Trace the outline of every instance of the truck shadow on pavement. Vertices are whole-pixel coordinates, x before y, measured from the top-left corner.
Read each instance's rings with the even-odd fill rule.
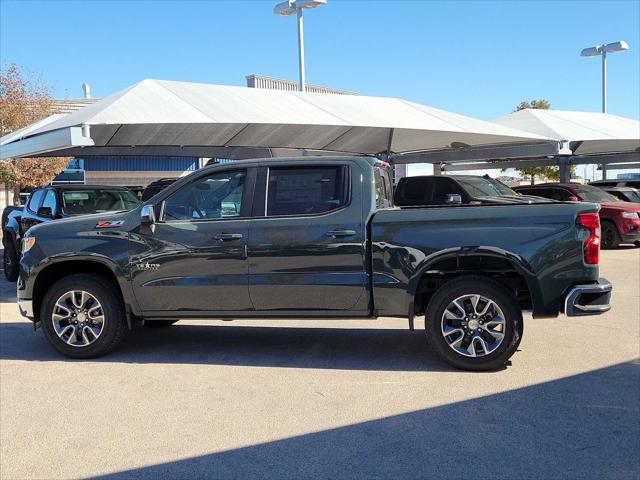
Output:
[[[190,478],[230,479],[243,478],[281,479],[428,478],[432,479],[495,478],[637,479],[640,473],[640,413],[638,402],[640,391],[640,363],[635,361],[561,379],[497,394],[270,442],[108,474],[94,478],[113,480],[127,479]]]
[[[246,366],[262,366],[290,368],[341,369],[383,371],[453,371],[428,347],[423,330],[410,331],[398,329],[354,328],[313,328],[182,325],[178,324],[163,328],[134,328],[119,348],[104,357],[90,360],[94,362],[136,363],[204,364]],[[28,322],[2,322],[0,326],[0,360],[48,361],[78,361],[63,357],[50,347],[40,331],[34,333],[32,324]]]

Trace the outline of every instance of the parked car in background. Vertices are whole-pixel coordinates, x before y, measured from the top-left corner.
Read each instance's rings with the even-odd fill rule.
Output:
[[[608,193],[616,197],[625,202],[640,203],[640,190],[636,188],[630,187],[599,187]]]
[[[145,202],[146,201],[175,182],[179,178],[164,178],[155,181],[149,184],[143,191],[141,195],[141,201]]]
[[[129,210],[138,206],[140,202],[134,194],[125,187],[95,186],[85,185],[61,184],[44,187],[34,190],[27,203],[24,207],[6,207],[2,215],[2,224],[4,255],[3,261],[5,277],[10,281],[15,281],[18,276],[18,264],[21,252],[21,241],[27,231],[35,225],[63,218],[89,214]]]
[[[471,370],[488,370],[502,367],[517,349],[523,334],[522,310],[531,310],[534,318],[601,314],[610,309],[611,283],[599,278],[599,221],[597,204],[560,202],[391,208],[389,165],[371,158],[337,157],[305,157],[301,158],[251,160],[202,168],[179,180],[136,209],[38,225],[27,232],[17,291],[20,312],[39,326],[54,349],[68,357],[87,358],[103,355],[120,343],[133,322],[142,320],[145,325],[169,325],[180,319],[237,318],[335,318],[372,319],[383,316],[406,318],[413,329],[414,316],[425,316],[428,342],[443,359],[456,367]],[[580,342],[578,328],[572,340]]]
[[[144,191],[145,187],[140,185],[130,186],[129,185],[125,187],[132,192],[138,199],[141,199]]]
[[[591,185],[598,187],[631,187],[635,188],[640,189],[640,179],[609,179],[607,180],[600,180],[588,183]]]
[[[533,203],[549,203],[548,199],[532,196],[526,196],[516,192],[502,183],[488,176],[458,175],[433,175],[431,176],[415,176],[401,178],[396,187],[394,195],[394,205],[399,206],[421,206],[455,204],[468,204],[473,205],[488,204]]]
[[[522,186],[513,188],[518,192],[528,195],[536,195],[562,201],[577,201],[596,202],[601,205],[600,213],[602,233],[602,242],[603,248],[616,248],[622,243],[633,243],[640,242],[640,203],[626,202],[592,185],[584,185],[576,183],[561,184],[557,183],[547,183],[530,186]]]

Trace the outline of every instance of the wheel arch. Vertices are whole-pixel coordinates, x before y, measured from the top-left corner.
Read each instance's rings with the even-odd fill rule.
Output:
[[[493,278],[512,291],[523,309],[531,309],[540,297],[539,287],[531,268],[523,258],[509,251],[493,247],[457,247],[437,252],[425,258],[409,281],[408,292],[410,299],[410,316],[425,313],[430,296],[443,284],[452,279],[465,275],[477,275]]]
[[[40,270],[34,280],[32,291],[32,296],[34,320],[36,323],[40,321],[40,310],[42,305],[42,301],[49,287],[57,281],[68,276],[81,273],[97,275],[105,279],[114,286],[116,290],[120,295],[120,299],[123,303],[127,312],[131,301],[118,278],[117,270],[117,266],[107,261],[93,257],[87,258],[78,258],[74,256],[73,259],[59,259],[50,263]]]

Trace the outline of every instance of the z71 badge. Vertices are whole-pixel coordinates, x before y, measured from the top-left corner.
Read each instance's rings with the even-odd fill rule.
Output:
[[[96,225],[95,228],[118,228],[122,226],[124,222],[123,220],[112,221],[108,221],[107,220],[103,221],[99,221]]]

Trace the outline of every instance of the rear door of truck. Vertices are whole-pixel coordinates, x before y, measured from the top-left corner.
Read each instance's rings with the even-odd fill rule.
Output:
[[[257,180],[254,213],[250,225],[248,249],[249,263],[249,289],[251,300],[256,311],[302,312],[308,314],[316,311],[323,314],[350,311],[350,315],[368,314],[367,277],[365,266],[365,231],[362,218],[362,186],[359,166],[351,161],[313,164],[304,161],[280,166],[275,165],[262,168]]]

